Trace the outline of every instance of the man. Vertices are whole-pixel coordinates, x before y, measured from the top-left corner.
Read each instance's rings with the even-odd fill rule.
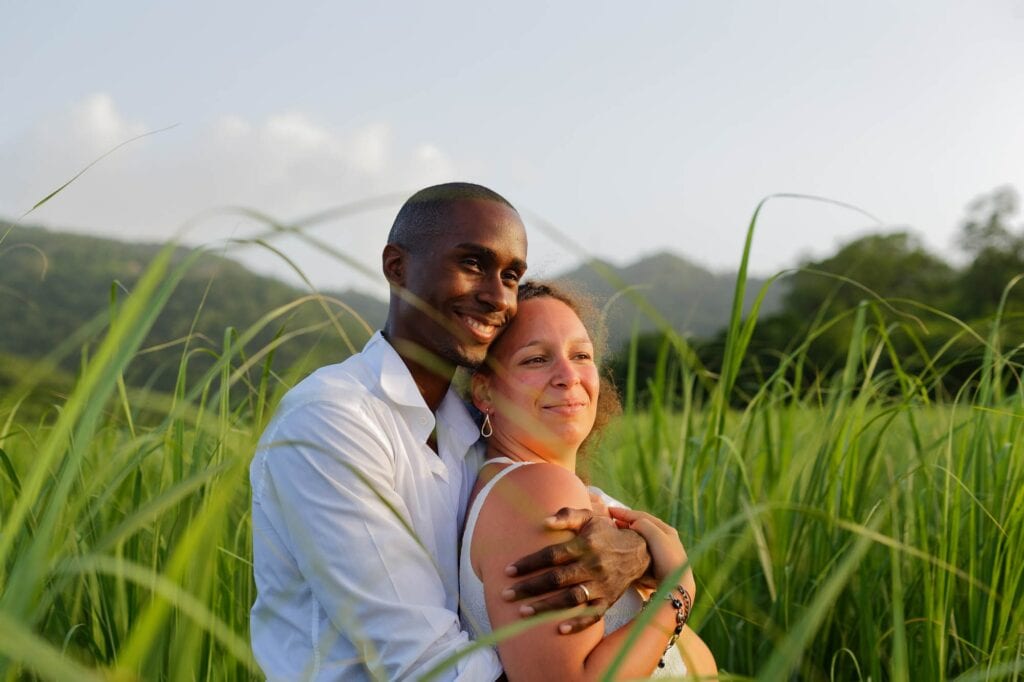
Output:
[[[391,289],[387,322],[359,354],[340,364],[321,368],[286,394],[265,433],[252,463],[254,568],[258,596],[251,613],[253,653],[270,680],[416,679],[433,670],[444,669],[438,679],[485,681],[501,676],[500,662],[490,648],[473,649],[458,619],[458,547],[466,503],[481,457],[477,427],[450,383],[457,368],[481,364],[489,346],[516,312],[516,290],[526,268],[527,237],[519,214],[503,197],[477,184],[451,183],[416,192],[399,211],[383,252],[382,267]],[[645,571],[650,559],[639,537],[569,510],[560,523],[580,532],[576,540],[523,559],[509,573],[550,569],[519,583],[507,598],[515,599],[554,592],[524,609],[524,614],[588,603],[603,610]],[[590,625],[595,615],[569,620],[571,631]]]

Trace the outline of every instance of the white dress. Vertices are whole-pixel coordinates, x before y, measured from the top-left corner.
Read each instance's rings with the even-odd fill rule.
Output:
[[[460,617],[463,625],[476,639],[492,631],[486,607],[483,584],[473,569],[470,557],[472,540],[478,516],[489,493],[501,478],[515,469],[531,462],[517,462],[501,456],[487,461],[511,464],[491,479],[480,491],[473,502],[467,515],[460,556]],[[606,634],[613,632],[629,622],[639,611],[642,605],[641,597],[633,590],[629,590],[607,610],[604,616]],[[686,667],[676,646],[664,655],[665,668],[655,668],[653,677],[680,677],[686,675]]]

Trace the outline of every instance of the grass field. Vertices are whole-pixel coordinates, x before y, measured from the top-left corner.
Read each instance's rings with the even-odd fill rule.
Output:
[[[627,413],[606,435],[591,464],[594,481],[625,501],[663,516],[680,530],[695,565],[700,590],[692,623],[712,648],[722,669],[740,678],[830,680],[1024,679],[1024,397],[1014,368],[1003,360],[996,337],[978,342],[987,358],[969,393],[948,404],[932,404],[917,378],[897,370],[875,371],[888,339],[860,310],[846,366],[812,392],[796,393],[785,373],[765,379],[761,391],[743,410],[730,406],[731,391],[744,355],[748,329],[735,312],[722,373],[700,390],[693,371],[667,364],[651,386],[655,400],[644,410],[635,407],[636,386],[625,386]],[[248,338],[289,311],[271,311],[255,329],[226,331],[220,348],[191,346],[182,353],[182,370],[197,352],[219,359],[204,379],[166,396],[148,396],[125,388],[121,376],[187,263],[173,265],[165,253],[111,315],[103,342],[84,351],[71,340],[64,352],[82,354],[82,371],[67,392],[36,390],[48,377],[45,364],[5,389],[0,406],[0,673],[3,679],[99,680],[233,680],[259,677],[246,642],[248,611],[253,600],[247,464],[274,405],[294,377],[277,377],[266,368],[273,347],[251,356],[239,350]]]

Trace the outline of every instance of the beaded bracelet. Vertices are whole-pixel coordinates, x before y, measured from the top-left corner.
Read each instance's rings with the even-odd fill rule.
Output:
[[[689,617],[692,606],[692,600],[689,594],[681,585],[677,585],[673,590],[679,593],[679,597],[674,597],[671,590],[666,598],[676,610],[676,626],[663,654],[658,663],[658,668],[664,668],[666,664],[664,658],[675,644],[683,629]],[[651,602],[651,598],[643,602],[642,608],[645,608]]]

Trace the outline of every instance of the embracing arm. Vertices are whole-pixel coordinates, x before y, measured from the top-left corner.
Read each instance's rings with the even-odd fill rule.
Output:
[[[521,620],[520,606],[503,598],[502,593],[511,587],[513,579],[506,574],[505,567],[513,560],[542,548],[560,535],[567,541],[573,536],[569,531],[552,532],[544,527],[544,518],[564,506],[589,507],[587,489],[574,474],[556,465],[535,464],[514,470],[497,484],[484,503],[472,542],[473,563],[484,584],[488,613],[494,629]],[[597,679],[616,657],[635,625],[630,624],[605,637],[603,623],[569,634],[560,634],[557,623],[547,621],[499,643],[499,652],[510,680],[574,680]],[[631,647],[619,672],[623,678],[648,676],[661,658],[675,625],[675,611],[668,602],[663,602]],[[613,525],[609,519],[595,519],[591,522]]]
[[[630,589],[639,588],[646,596],[658,586],[653,578],[651,557],[646,541],[641,535],[627,528],[617,528],[607,523],[609,508],[605,498],[590,492],[591,505],[599,505],[601,509],[563,507],[544,521],[548,530],[569,530],[575,533],[562,543],[550,545],[519,559],[508,567],[508,574],[518,576],[534,574],[515,583],[508,594],[510,600],[519,600],[558,590],[525,606],[522,611],[525,615],[572,607],[585,602],[591,607],[587,614],[568,619],[562,624],[563,632],[576,632],[594,624],[609,606]],[[590,600],[585,600],[572,586],[587,581]]]
[[[273,512],[271,526],[336,631],[318,633],[324,647],[340,634],[352,642],[367,664],[386,679],[416,678],[470,644],[468,635],[462,631],[457,614],[446,605],[446,589],[432,558],[414,534],[408,509],[395,487],[392,446],[364,417],[329,403],[306,404],[296,416],[282,418],[267,437],[264,471],[260,488],[253,491]],[[479,650],[467,655],[438,679],[494,679],[500,672],[492,651]]]

